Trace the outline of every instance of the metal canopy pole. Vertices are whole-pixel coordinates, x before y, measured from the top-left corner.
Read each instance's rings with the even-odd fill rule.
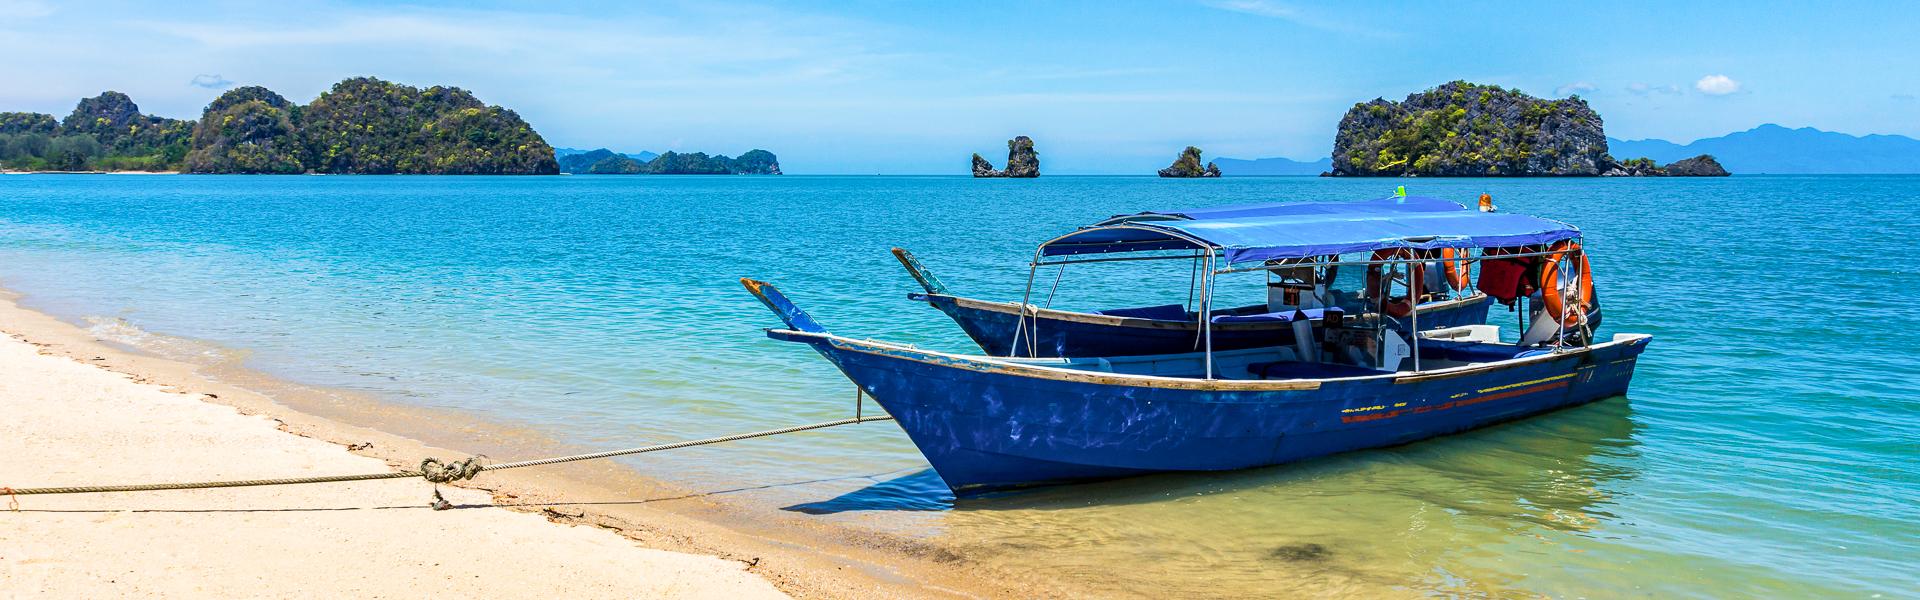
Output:
[[[1576,291],[1581,293],[1575,296],[1579,299],[1584,299],[1585,295],[1591,295],[1591,290],[1586,286],[1592,280],[1590,262],[1584,255],[1584,245],[1578,255],[1585,267],[1580,274],[1580,279],[1576,280]],[[1579,320],[1585,346],[1591,346],[1595,341],[1596,336],[1589,320],[1589,310],[1583,304],[1579,308]]]
[[[1194,303],[1196,298],[1199,275],[1202,267],[1201,258],[1198,254],[1195,254],[1190,265],[1190,274],[1189,297],[1184,306],[1190,310],[1194,308]]]
[[[1008,357],[1014,357],[1026,328],[1027,316],[1030,304],[1031,294],[1037,271],[1041,260],[1038,250],[1030,266],[1029,278],[1019,308],[1019,315],[1014,336],[1008,351]],[[1037,329],[1037,314],[1035,314],[1035,326]],[[1033,334],[1028,334],[1026,338],[1033,338]]]
[[[1421,372],[1420,350],[1418,344],[1420,338],[1418,324],[1418,314],[1424,290],[1424,276],[1416,276],[1415,263],[1408,263],[1408,281],[1410,309],[1410,337],[1412,344],[1412,355],[1415,373]],[[1415,278],[1421,280],[1416,282]]]
[[[1205,378],[1210,380],[1215,378],[1213,363],[1213,347],[1211,341],[1211,308],[1213,304],[1214,286],[1214,252],[1210,247],[1207,256],[1207,266],[1208,273],[1203,291],[1202,310],[1199,317],[1202,321],[1201,325],[1204,339],[1204,358]]]

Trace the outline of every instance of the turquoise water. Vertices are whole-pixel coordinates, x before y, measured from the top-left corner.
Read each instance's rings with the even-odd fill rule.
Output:
[[[985,298],[1017,299],[1034,242],[1119,211],[1271,200],[1344,200],[1381,196],[1395,185],[1462,200],[1490,191],[1502,209],[1564,219],[1583,227],[1606,304],[1606,330],[1654,333],[1629,397],[1441,440],[1244,473],[1160,476],[954,504],[898,429],[878,424],[653,456],[626,463],[648,474],[709,492],[779,484],[725,495],[723,502],[925,539],[978,562],[1114,594],[1239,595],[1286,592],[1595,596],[1912,596],[1920,593],[1919,354],[1920,272],[1907,250],[1920,218],[1908,200],[1920,177],[1737,177],[1725,179],[1411,180],[1059,177],[1020,181],[932,177],[159,177],[0,176],[0,285],[24,293],[26,303],[132,343],[179,338],[208,341],[277,377],[525,425],[572,445],[618,447],[839,418],[851,411],[852,386],[804,347],[765,339],[759,329],[778,323],[737,285],[741,275],[774,281],[835,332],[965,350],[964,337],[937,312],[903,298],[916,288],[886,250],[910,247],[956,291]],[[1186,269],[1123,264],[1076,268],[1062,277],[1055,305],[1086,308],[1185,299]],[[1222,280],[1227,294],[1259,298],[1258,279]]]

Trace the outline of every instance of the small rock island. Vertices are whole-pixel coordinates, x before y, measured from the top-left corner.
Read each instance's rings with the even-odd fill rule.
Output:
[[[1666,166],[1667,175],[1673,176],[1717,177],[1731,175],[1712,155],[1702,154],[1695,157],[1677,161]]]
[[[1221,177],[1221,170],[1213,163],[1208,161],[1203,168],[1201,162],[1202,149],[1189,145],[1176,160],[1168,167],[1158,171],[1158,176],[1164,178],[1190,178]]]
[[[1005,171],[994,169],[992,165],[977,153],[972,156],[972,175],[977,178],[1034,178],[1040,176],[1039,167],[1039,160],[1032,140],[1026,136],[1018,136],[1008,142],[1009,154]]]
[[[1676,161],[1663,167],[1648,158],[1639,158],[1611,163],[1608,169],[1600,176],[1697,177],[1730,176],[1729,172],[1711,155],[1704,154]]]

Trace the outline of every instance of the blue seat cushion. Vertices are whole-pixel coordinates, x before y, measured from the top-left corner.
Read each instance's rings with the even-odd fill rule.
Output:
[[[1423,355],[1432,356],[1437,355],[1450,360],[1465,362],[1495,362],[1544,353],[1549,351],[1533,348],[1524,348],[1513,345],[1444,340],[1421,340],[1420,349]]]
[[[1313,308],[1300,311],[1288,310],[1264,313],[1241,315],[1220,315],[1213,317],[1212,322],[1217,324],[1238,323],[1261,323],[1265,322],[1278,323],[1286,323],[1291,322],[1297,312],[1302,312],[1310,319],[1323,319],[1323,309]]]
[[[1163,305],[1134,308],[1128,308],[1094,311],[1093,314],[1121,317],[1171,321],[1182,321],[1189,320],[1189,315],[1184,306],[1180,304]]]

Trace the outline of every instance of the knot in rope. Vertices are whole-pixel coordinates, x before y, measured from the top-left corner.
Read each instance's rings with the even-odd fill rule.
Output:
[[[479,461],[481,457],[475,456],[462,460],[444,463],[436,458],[426,458],[421,464],[419,469],[423,477],[428,481],[434,483],[447,483],[460,480],[471,479],[485,468]]]

